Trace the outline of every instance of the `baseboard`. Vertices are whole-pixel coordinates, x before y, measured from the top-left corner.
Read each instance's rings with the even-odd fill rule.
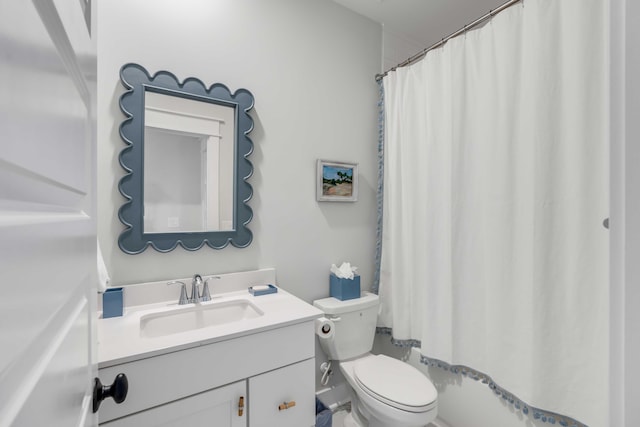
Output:
[[[439,419],[435,419],[437,420],[432,421],[430,425],[430,426],[435,427],[452,427],[443,421]]]

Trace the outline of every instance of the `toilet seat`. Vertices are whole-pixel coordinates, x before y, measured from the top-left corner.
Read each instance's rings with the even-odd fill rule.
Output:
[[[384,355],[376,355],[356,361],[353,368],[353,376],[355,381],[365,393],[377,400],[398,409],[410,412],[418,413],[430,411],[436,404],[437,392],[433,385],[420,371],[408,364]]]

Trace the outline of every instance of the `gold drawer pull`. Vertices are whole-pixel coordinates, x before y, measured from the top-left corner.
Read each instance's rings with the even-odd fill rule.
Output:
[[[238,408],[238,415],[239,417],[243,416],[244,402],[244,398],[242,395],[239,399]]]
[[[295,401],[291,401],[289,402],[285,402],[279,405],[278,408],[281,412],[281,410],[285,410],[293,407],[297,404],[296,403]]]

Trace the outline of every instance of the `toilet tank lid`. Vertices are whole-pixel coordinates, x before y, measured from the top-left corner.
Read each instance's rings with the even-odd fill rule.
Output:
[[[326,314],[339,314],[351,312],[373,307],[378,305],[378,295],[366,291],[362,293],[360,298],[358,298],[347,300],[342,300],[332,297],[322,299],[313,301],[313,305],[321,310]]]

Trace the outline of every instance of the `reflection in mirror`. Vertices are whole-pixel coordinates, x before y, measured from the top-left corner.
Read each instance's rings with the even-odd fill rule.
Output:
[[[126,90],[120,98],[120,108],[126,117],[120,126],[120,135],[127,146],[120,153],[120,163],[126,172],[119,182],[119,190],[126,200],[117,214],[125,227],[118,240],[119,246],[125,253],[138,254],[150,246],[161,252],[168,252],[180,245],[188,250],[196,250],[206,245],[215,249],[222,249],[230,243],[239,248],[249,246],[253,235],[247,226],[254,214],[247,203],[252,195],[252,189],[247,180],[253,174],[253,166],[247,158],[253,150],[253,144],[248,136],[254,125],[248,113],[253,108],[254,100],[250,92],[242,88],[232,94],[227,87],[218,83],[207,87],[197,78],[188,78],[181,83],[173,74],[162,70],[152,76],[139,64],[125,64],[120,71],[121,80]]]
[[[233,230],[233,218],[234,110],[226,106],[176,97],[147,91],[145,95],[144,210],[143,224],[145,233],[190,232]]]

